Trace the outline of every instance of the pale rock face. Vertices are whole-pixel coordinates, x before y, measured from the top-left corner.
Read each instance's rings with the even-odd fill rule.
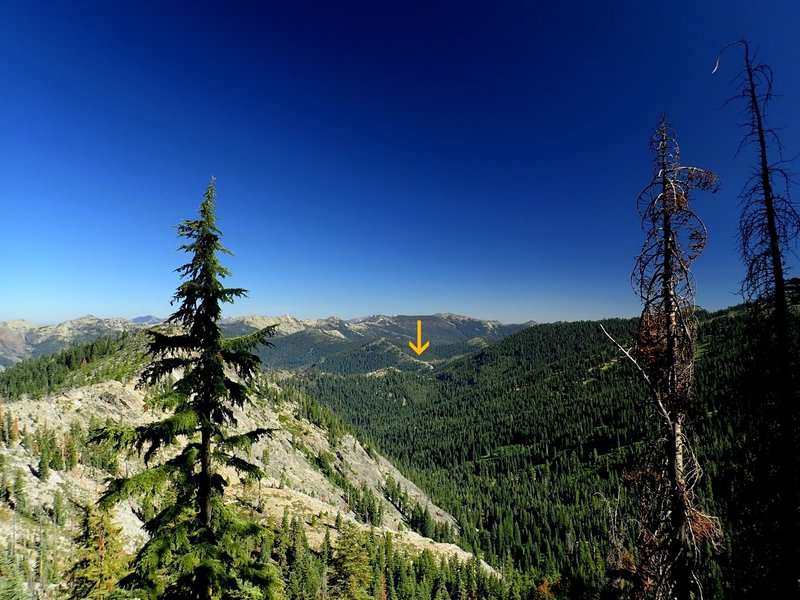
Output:
[[[327,335],[345,340],[348,338],[341,331],[333,329],[321,329],[321,332]]]
[[[9,330],[20,333],[24,333],[30,330],[36,329],[40,326],[32,322],[22,319],[17,319],[15,320],[7,321],[0,323],[0,327],[8,328]]]
[[[250,328],[254,331],[273,325],[277,325],[277,335],[289,335],[301,331],[305,328],[301,322],[289,315],[285,315],[276,317],[268,316],[251,315],[249,316],[235,317],[224,319],[223,324],[241,325]]]

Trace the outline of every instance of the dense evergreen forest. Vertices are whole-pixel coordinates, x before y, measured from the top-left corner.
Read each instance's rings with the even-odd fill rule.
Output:
[[[460,543],[498,565],[510,562],[525,573],[531,568],[534,578],[548,577],[565,596],[580,597],[603,592],[613,568],[611,539],[630,539],[635,500],[630,492],[629,475],[648,450],[645,442],[656,421],[634,370],[594,322],[539,324],[509,337],[471,356],[440,367],[428,375],[389,370],[383,377],[306,374],[302,385],[422,482],[435,501],[457,517],[461,530]],[[743,308],[710,313],[701,313],[697,368],[698,408],[691,433],[708,475],[701,500],[721,518],[726,536],[724,547],[704,563],[703,584],[710,597],[744,596],[771,589],[771,562],[777,551],[771,541],[777,534],[770,491],[770,462],[781,461],[769,450],[769,411],[759,405],[759,365]],[[609,320],[602,323],[613,337],[628,346],[635,326],[635,320]]]

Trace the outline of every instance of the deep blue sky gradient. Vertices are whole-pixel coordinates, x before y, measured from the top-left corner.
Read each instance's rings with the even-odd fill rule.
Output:
[[[454,312],[510,322],[564,320],[636,315],[640,305],[630,286],[630,271],[643,239],[634,201],[653,173],[647,139],[662,110],[677,129],[684,163],[716,170],[724,187],[716,196],[696,194],[693,205],[709,227],[709,245],[696,264],[697,302],[710,309],[734,305],[743,271],[736,248],[739,194],[754,156],[749,148],[737,157],[739,106],[720,109],[742,64],[736,52],[724,53],[718,74],[710,75],[719,49],[745,36],[773,68],[777,94],[768,116],[781,132],[788,157],[800,152],[800,48],[797,41],[800,5],[795,2],[625,2],[292,2],[263,2],[4,2],[0,11],[2,59],[0,101],[0,282],[0,318],[53,322],[89,313],[104,316],[167,315],[178,280],[173,269],[183,262],[173,225],[195,215],[210,175],[217,176],[219,226],[235,256],[224,260],[234,274],[229,283],[250,289],[250,298],[231,307],[226,314],[291,314],[308,317]]]

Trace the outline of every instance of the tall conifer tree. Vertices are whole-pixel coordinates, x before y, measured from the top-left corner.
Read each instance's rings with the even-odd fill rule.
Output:
[[[268,430],[260,429],[239,435],[229,432],[237,424],[234,410],[243,408],[248,402],[261,360],[251,352],[274,334],[274,325],[242,337],[223,339],[219,325],[222,304],[246,296],[245,289],[224,287],[222,280],[232,274],[219,263],[218,253],[231,253],[221,245],[215,214],[215,182],[212,178],[200,206],[198,220],[185,220],[176,227],[179,237],[189,240],[178,248],[190,255],[190,261],[176,269],[183,280],[172,299],[178,308],[161,330],[152,330],[148,351],[152,361],[140,376],[139,385],[155,391],[148,399],[149,408],[166,412],[162,420],[134,428],[110,427],[101,435],[141,454],[147,468],[136,475],[111,481],[100,503],[106,506],[132,496],[155,506],[154,516],[144,524],[150,538],[133,560],[133,571],[120,585],[148,598],[212,599],[240,597],[273,597],[278,586],[276,569],[260,549],[267,532],[224,499],[227,482],[220,472],[220,467],[233,467],[245,477],[261,477],[261,470],[241,456]],[[174,446],[178,452],[159,452]]]
[[[109,514],[90,508],[85,509],[81,533],[78,538],[79,547],[75,555],[75,562],[66,576],[69,600],[106,600],[115,597],[123,597],[115,590],[118,581],[127,574],[127,564],[130,558],[124,551],[120,535],[122,528],[113,524]]]

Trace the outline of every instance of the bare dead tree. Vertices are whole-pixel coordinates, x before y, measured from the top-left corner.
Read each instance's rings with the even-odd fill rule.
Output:
[[[706,242],[706,228],[689,206],[690,189],[717,191],[719,184],[715,174],[701,168],[680,166],[679,149],[672,126],[663,117],[651,136],[651,148],[655,155],[653,179],[639,196],[638,205],[646,238],[632,275],[633,283],[644,305],[636,332],[634,350],[627,353],[643,376],[660,422],[658,438],[651,444],[651,457],[644,468],[631,476],[638,491],[640,514],[635,596],[643,598],[688,600],[693,594],[702,592],[694,570],[700,542],[706,539],[716,543],[721,535],[718,520],[699,510],[695,489],[702,473],[686,432],[687,423],[694,401],[694,364],[696,324],[691,263],[702,251]]]
[[[775,411],[770,416],[775,422],[773,429],[779,443],[778,454],[774,460],[779,463],[781,510],[778,526],[783,537],[780,573],[785,582],[784,593],[800,596],[800,580],[796,572],[800,559],[800,487],[798,425],[800,397],[797,372],[799,368],[797,340],[792,334],[792,303],[798,300],[796,279],[788,279],[787,259],[800,233],[800,215],[789,194],[791,179],[776,130],[768,125],[766,113],[773,96],[773,74],[771,68],[752,55],[747,41],[740,40],[723,49],[739,48],[743,51],[744,67],[736,77],[736,94],[727,102],[742,101],[744,121],[739,124],[746,131],[738,150],[754,144],[757,159],[741,194],[742,210],[740,221],[739,244],[746,271],[741,287],[741,293],[752,309],[761,339],[758,352],[767,357],[762,372],[766,402],[759,410]]]
[[[751,55],[748,41],[741,40],[725,48],[741,47],[744,54],[744,67],[736,79],[737,92],[728,102],[743,100],[745,106],[742,111],[745,120],[739,124],[746,131],[738,149],[755,144],[757,151],[757,165],[752,169],[741,195],[742,203],[739,238],[740,249],[746,268],[746,274],[741,284],[741,292],[746,301],[769,305],[774,314],[777,335],[787,335],[788,307],[786,279],[787,268],[786,257],[791,251],[792,244],[800,234],[800,215],[789,197],[790,176],[783,158],[782,146],[775,130],[767,124],[766,111],[773,97],[773,74],[771,68]]]

